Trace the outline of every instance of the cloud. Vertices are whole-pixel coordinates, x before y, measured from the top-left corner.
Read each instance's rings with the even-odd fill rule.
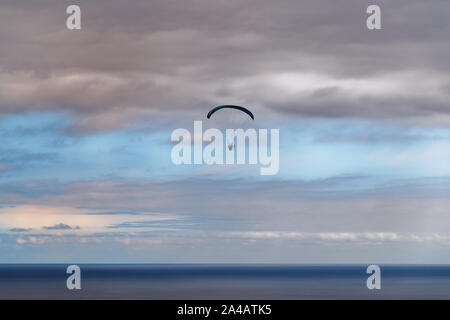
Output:
[[[59,223],[52,226],[44,226],[43,229],[50,230],[79,230],[80,228],[79,226],[73,227],[70,226],[66,224],[60,223]]]
[[[18,230],[41,230],[40,233],[47,235],[52,235],[59,231],[75,231],[79,236],[113,232],[118,233],[131,231],[137,228],[141,231],[168,230],[173,230],[182,229],[199,223],[187,215],[172,214],[144,211],[106,210],[93,209],[64,206],[40,205],[16,205],[18,206],[0,208],[0,230],[5,229],[11,232],[18,232]]]
[[[4,172],[8,171],[13,170],[14,167],[10,165],[3,163],[0,162],[0,172]]]
[[[8,230],[11,232],[27,232],[32,230],[32,228],[12,228]]]
[[[383,247],[391,245],[435,245],[445,247],[450,247],[450,233],[422,232],[318,232],[264,231],[202,231],[188,230],[182,234],[164,231],[150,233],[142,232],[126,232],[118,233],[114,232],[87,234],[76,237],[62,234],[37,234],[26,237],[15,237],[15,243],[23,244],[27,243],[36,244],[85,244],[94,243],[98,244],[107,243],[121,243],[128,246],[143,245],[153,245],[176,246],[197,245],[202,247],[208,244],[227,243],[232,247],[250,243],[264,246],[270,244],[277,245],[285,248],[306,245],[310,246],[327,247],[346,246],[347,248],[357,246],[368,248],[376,246]]]
[[[15,164],[20,166],[35,163],[40,163],[53,162],[58,159],[58,154],[54,152],[46,153],[36,153],[30,152],[26,150],[14,149],[5,150],[3,149],[0,157],[0,161],[2,161]],[[2,170],[1,163],[0,165],[0,171]],[[9,169],[13,167],[10,165]]]
[[[336,233],[332,232],[323,232],[319,233],[299,232],[261,231],[254,232],[230,232],[225,235],[228,237],[233,237],[258,240],[293,240],[327,244],[344,243],[348,242],[369,245],[373,244],[374,245],[389,242],[403,242],[422,243],[426,242],[437,243],[448,246],[450,245],[450,237],[448,234],[426,233],[412,233],[390,232],[340,232]]]
[[[282,250],[289,258],[298,246],[314,246],[330,245],[379,244],[380,252],[394,244],[408,244],[412,251],[419,244],[447,244],[450,222],[448,215],[449,199],[448,133],[435,129],[409,130],[417,125],[437,127],[450,124],[450,81],[448,0],[436,0],[431,4],[416,0],[380,1],[384,29],[374,33],[365,28],[367,1],[248,0],[174,2],[135,0],[132,6],[120,0],[100,0],[82,3],[82,31],[65,30],[65,3],[57,0],[25,1],[4,0],[0,6],[0,42],[8,45],[0,46],[0,145],[0,203],[16,205],[0,207],[0,228],[2,244],[50,244],[46,255],[28,253],[27,257],[54,257],[53,249],[61,245],[63,255],[69,246],[90,244],[95,260],[104,243],[129,246],[120,255],[125,257],[137,247],[152,251],[144,257],[173,258],[203,255],[210,260],[217,252],[240,255],[239,262],[259,253],[273,260]],[[214,167],[173,168],[164,155],[171,128],[193,125],[191,121],[205,115],[211,106],[226,103],[248,105],[258,120],[257,125],[283,125],[281,175],[268,179],[246,175],[246,168],[224,170]],[[337,249],[315,256],[323,261]],[[247,251],[241,248],[252,243],[261,244]],[[19,256],[11,251],[3,260]],[[364,124],[383,124],[376,128]]]
[[[152,122],[161,118],[187,117],[203,112],[215,104],[232,103],[251,105],[259,119],[326,118],[356,117],[370,119],[395,119],[430,125],[450,124],[448,103],[450,82],[448,57],[450,46],[446,40],[450,30],[447,21],[448,1],[438,0],[429,5],[420,0],[381,1],[383,16],[383,31],[371,32],[365,28],[365,10],[370,2],[354,0],[339,4],[332,0],[308,1],[285,0],[281,3],[265,0],[215,2],[196,0],[189,6],[182,2],[169,4],[162,0],[149,2],[138,0],[130,6],[120,1],[103,0],[82,4],[83,29],[78,32],[66,31],[64,23],[65,4],[55,0],[43,0],[39,4],[7,1],[1,4],[0,25],[0,41],[9,45],[3,46],[0,60],[0,115],[30,111],[57,111],[66,112],[76,117],[71,129],[83,132],[123,128],[139,122]],[[34,18],[38,13],[41,19]]]
[[[0,228],[32,228],[36,230],[61,223],[81,226],[76,234],[90,234],[102,232],[152,232],[164,230],[171,230],[181,235],[189,230],[206,231],[257,231],[274,229],[285,232],[341,233],[352,232],[449,232],[450,221],[446,210],[450,205],[448,194],[450,187],[449,179],[444,177],[438,178],[394,180],[381,179],[377,182],[373,177],[356,176],[310,181],[266,181],[189,179],[169,181],[137,180],[117,180],[64,183],[54,183],[44,186],[34,182],[32,186],[18,185],[16,190],[35,189],[33,197],[1,193],[0,202],[13,201],[22,204],[12,208],[0,208]],[[11,190],[7,185],[2,185],[0,189]]]
[[[23,244],[27,242],[27,240],[22,238],[19,238],[15,241],[19,244]]]

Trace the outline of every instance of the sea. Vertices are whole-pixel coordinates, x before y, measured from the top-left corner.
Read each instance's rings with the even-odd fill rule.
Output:
[[[366,272],[367,265],[246,265],[212,264],[79,264],[81,271],[81,290],[69,290],[66,285],[67,278],[71,275],[66,273],[68,264],[0,264],[0,299],[113,299],[200,300],[279,300],[316,299],[450,299],[450,265],[381,265],[381,288],[369,290],[366,283],[369,276]]]

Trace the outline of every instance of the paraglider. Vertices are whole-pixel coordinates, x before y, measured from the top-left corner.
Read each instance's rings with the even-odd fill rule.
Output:
[[[207,117],[209,120],[211,116],[216,112],[221,109],[227,108],[234,109],[241,111],[247,114],[254,120],[254,116],[251,111],[244,107],[235,105],[220,105],[222,106],[218,106],[209,111],[208,115],[207,113]]]

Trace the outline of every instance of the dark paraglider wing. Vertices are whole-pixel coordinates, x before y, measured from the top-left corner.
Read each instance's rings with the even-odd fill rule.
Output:
[[[209,112],[207,115],[208,120],[215,112],[221,109],[227,108],[234,109],[244,112],[247,114],[254,120],[254,116],[251,111],[246,108],[241,106],[231,105],[221,105],[223,106],[218,106],[209,111]]]

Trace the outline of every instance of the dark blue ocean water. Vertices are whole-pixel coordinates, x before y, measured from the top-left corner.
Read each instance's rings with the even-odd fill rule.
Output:
[[[450,266],[434,265],[381,265],[381,290],[368,290],[366,286],[366,265],[84,265],[80,264],[82,290],[67,290],[66,285],[66,265],[0,265],[0,299],[180,299],[184,300],[193,299],[450,299]]]

